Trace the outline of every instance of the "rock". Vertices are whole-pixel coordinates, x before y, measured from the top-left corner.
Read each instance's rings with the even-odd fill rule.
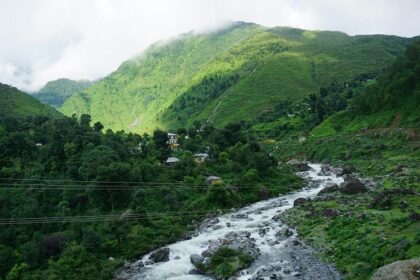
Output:
[[[226,222],[226,227],[231,227],[231,223],[230,222]]]
[[[115,260],[114,257],[109,257],[108,260],[110,261],[114,261]]]
[[[238,214],[230,216],[235,219],[246,219],[249,217],[247,216],[249,215],[240,213]]]
[[[291,229],[287,228],[283,231],[284,236],[289,237],[293,235],[293,231]]]
[[[193,269],[191,269],[188,273],[188,274],[193,275],[198,275],[202,274],[201,271],[195,268]]]
[[[413,259],[400,261],[396,261],[390,264],[384,266],[378,269],[371,278],[371,280],[415,280],[420,279],[420,258],[415,258]]]
[[[366,192],[367,190],[365,186],[359,179],[355,178],[349,178],[341,185],[340,190],[340,192],[348,194],[357,194]]]
[[[266,235],[266,233],[271,229],[269,228],[263,228],[259,229],[258,233],[261,237]]]
[[[294,246],[301,246],[302,244],[299,240],[295,239],[294,239],[292,243]]]
[[[297,166],[297,168],[299,171],[300,172],[310,171],[313,170],[307,163],[298,163]]]
[[[197,254],[192,254],[190,257],[190,259],[191,263],[195,266],[196,264],[201,263],[204,261],[204,257],[201,256]]]
[[[223,226],[221,225],[216,225],[211,228],[214,230],[218,230],[223,228]]]
[[[223,238],[216,240],[210,240],[208,247],[205,251],[202,252],[201,257],[211,257],[215,251],[222,247],[227,247],[235,250],[239,250],[248,255],[254,259],[261,254],[255,243],[255,239],[251,238],[251,233],[247,231],[233,232],[233,231],[226,234]]]
[[[180,256],[176,256],[175,255],[174,260],[178,260],[181,259]]]
[[[350,165],[346,166],[344,166],[342,170],[339,174],[339,176],[342,176],[346,174],[351,174],[355,172],[356,172],[356,168],[354,166]]]
[[[323,210],[322,215],[325,217],[332,218],[330,217],[335,217],[339,215],[339,211],[335,209],[332,208],[328,208]]]
[[[319,175],[322,176],[326,176],[331,175],[332,171],[331,166],[329,165],[322,165],[321,167],[321,171]]]
[[[155,263],[161,262],[165,262],[169,261],[169,257],[170,249],[165,247],[166,248],[162,248],[155,251],[150,254],[149,259]]]
[[[332,183],[328,183],[318,194],[318,196],[325,194],[333,193],[339,190],[339,188],[337,184]]]
[[[302,205],[308,202],[308,199],[304,198],[298,198],[294,200],[293,205],[295,207]]]

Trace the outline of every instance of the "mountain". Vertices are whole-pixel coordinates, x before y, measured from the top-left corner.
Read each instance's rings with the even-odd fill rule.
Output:
[[[59,112],[53,108],[47,105],[41,103],[32,96],[21,91],[11,86],[0,83],[0,116],[39,116],[58,117],[62,115]]]
[[[65,101],[68,98],[77,92],[84,90],[92,84],[92,82],[86,80],[82,80],[76,81],[64,78],[48,82],[46,85],[37,92],[34,93],[34,97],[43,103],[54,107],[59,108]]]
[[[392,36],[379,35],[349,36],[341,32],[319,31],[311,31],[285,27],[268,28],[250,23],[237,23],[224,29],[204,34],[187,33],[169,41],[154,44],[143,54],[125,62],[114,72],[85,90],[70,97],[61,107],[61,111],[67,115],[89,113],[95,121],[99,120],[108,128],[139,132],[150,131],[157,127],[166,128],[189,126],[196,121],[208,122],[218,126],[245,119],[251,119],[261,112],[273,108],[278,102],[288,99],[300,99],[318,90],[320,86],[346,81],[361,75],[374,76],[391,63],[397,55],[402,53],[409,39]]]

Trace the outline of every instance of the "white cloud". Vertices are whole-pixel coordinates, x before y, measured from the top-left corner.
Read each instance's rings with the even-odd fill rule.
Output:
[[[117,68],[122,61],[139,53],[152,43],[193,29],[202,30],[216,27],[229,20],[237,20],[254,22],[267,26],[291,26],[310,29],[329,30],[338,30],[353,34],[366,34],[379,33],[412,36],[420,34],[420,26],[416,21],[420,16],[420,0],[341,0],[184,0],[59,0],[0,0],[0,36],[2,40],[0,47],[0,82],[12,84],[24,90],[36,90],[50,80],[65,77],[75,79],[96,79],[104,76]]]

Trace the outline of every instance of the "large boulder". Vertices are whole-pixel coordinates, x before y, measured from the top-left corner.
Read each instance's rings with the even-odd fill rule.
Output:
[[[302,205],[308,202],[308,199],[304,198],[298,198],[294,200],[293,205],[295,207]]]
[[[375,274],[371,278],[371,280],[416,280],[420,279],[420,258],[415,258],[413,259],[400,261],[396,261],[390,264],[384,266],[378,269]]]
[[[261,254],[258,248],[255,244],[255,239],[251,238],[251,233],[247,231],[233,232],[233,231],[228,233],[222,238],[215,240],[209,240],[209,244],[207,249],[200,254],[205,258],[210,257],[214,254],[213,253],[222,247],[228,247],[228,248],[241,251],[254,259]]]
[[[355,194],[364,193],[368,190],[367,189],[365,186],[359,179],[350,177],[352,178],[347,178],[347,180],[342,184],[340,188],[340,192],[348,194]]]
[[[161,262],[165,262],[169,261],[169,257],[170,249],[168,248],[162,248],[155,251],[150,254],[149,259],[155,263]]]
[[[339,175],[342,176],[346,174],[351,174],[355,172],[356,172],[356,168],[354,166],[350,165],[346,166],[345,165],[342,169],[342,170]]]
[[[322,189],[318,194],[319,195],[327,194],[337,192],[339,189],[338,185],[333,183],[331,183],[329,184]]]
[[[310,171],[313,170],[307,163],[298,163],[297,166],[297,168],[299,171],[300,172]]]
[[[192,254],[190,257],[190,260],[193,265],[195,265],[203,262],[204,261],[204,257],[203,257],[200,255],[196,254]]]

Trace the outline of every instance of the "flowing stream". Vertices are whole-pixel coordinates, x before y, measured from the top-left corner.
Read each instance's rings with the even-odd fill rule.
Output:
[[[233,279],[337,279],[341,279],[337,271],[331,266],[321,262],[314,256],[313,251],[298,241],[296,232],[288,228],[288,233],[283,235],[287,227],[278,219],[272,219],[287,209],[291,208],[295,199],[300,198],[311,198],[316,196],[318,192],[327,185],[332,183],[339,184],[343,182],[343,178],[332,173],[321,177],[321,164],[310,164],[313,170],[298,174],[306,179],[306,187],[296,192],[259,202],[221,216],[208,226],[199,227],[191,239],[182,241],[166,246],[170,249],[169,261],[150,264],[149,258],[150,254],[143,257],[140,261],[146,265],[140,268],[128,277],[132,280],[141,280],[180,279],[184,280],[201,279],[212,279],[211,277],[197,274],[191,274],[194,267],[189,259],[192,254],[200,254],[207,249],[212,241],[225,238],[226,234],[233,232],[239,233],[247,232],[255,247],[259,249],[260,254],[250,267],[240,272],[238,277]]]

